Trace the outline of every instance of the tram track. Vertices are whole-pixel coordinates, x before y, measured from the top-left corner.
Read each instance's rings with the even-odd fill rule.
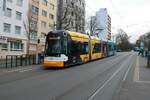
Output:
[[[107,62],[109,61],[107,60],[112,61],[110,60],[115,59],[121,55],[115,55],[117,56],[113,56],[109,58],[105,58],[98,60],[94,61],[81,65],[77,66],[75,66],[68,68],[61,69],[51,68],[46,70],[42,68],[37,68],[39,69],[32,70],[28,72],[24,72],[26,73],[30,73],[29,74],[21,77],[22,74],[25,74],[23,73],[16,72],[12,73],[7,73],[1,76],[2,77],[6,76],[5,75],[9,77],[10,76],[15,75],[13,74],[18,74],[21,76],[14,79],[11,78],[10,80],[2,81],[0,81],[0,85],[9,84],[10,84],[17,81],[24,80],[29,78],[41,76],[47,74],[51,74],[55,72],[66,70],[71,70],[78,67],[87,67],[82,65],[84,65],[88,64],[92,64],[93,62],[97,62],[101,61],[101,64],[103,64]],[[42,69],[42,73],[41,71]]]
[[[116,62],[110,66],[112,67],[107,68],[104,72],[103,70],[103,72],[98,74],[94,77],[91,79],[87,79],[89,80],[80,83],[76,85],[67,91],[58,96],[57,96],[51,99],[54,100],[62,100],[63,96],[64,97],[75,90],[84,86],[86,86],[90,84],[90,82],[92,82],[96,79],[99,79],[100,76],[107,76],[108,73],[112,70],[116,69],[118,66],[119,65],[121,65],[121,61],[125,61],[123,60],[127,59],[127,57],[131,54],[127,55],[121,58],[111,60],[111,62],[105,62],[101,64],[110,63],[114,61]],[[94,91],[90,94],[94,94],[93,93],[97,88],[98,87],[100,86],[96,86],[94,89],[93,87],[91,91]],[[101,85],[104,83],[106,79],[104,79],[102,83],[102,81],[98,81],[101,82]],[[88,95],[86,98],[88,99]],[[88,82],[89,84],[87,84]],[[63,100],[65,100],[64,98]]]

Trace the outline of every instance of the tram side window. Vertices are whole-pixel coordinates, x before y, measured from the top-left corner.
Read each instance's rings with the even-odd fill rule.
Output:
[[[71,46],[70,51],[70,52],[72,55],[76,55],[79,54],[80,50],[79,49],[79,43],[75,41],[72,41],[70,48]]]
[[[88,43],[81,43],[81,48],[80,46],[81,50],[81,54],[85,54],[89,53],[89,48]]]
[[[93,53],[96,53],[101,52],[101,44],[95,44],[94,46]]]
[[[109,51],[113,51],[113,45],[111,44],[109,44]]]
[[[63,53],[67,54],[68,50],[67,52],[67,45],[68,47],[67,42],[67,38],[64,38],[62,43],[63,47]]]

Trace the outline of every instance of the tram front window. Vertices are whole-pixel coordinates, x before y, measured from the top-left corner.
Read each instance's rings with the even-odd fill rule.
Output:
[[[53,37],[53,39],[49,39],[46,44],[46,56],[55,56],[59,55],[63,53],[62,50],[63,52],[62,48],[62,44],[60,39],[58,38],[54,39]]]
[[[51,36],[47,38],[45,52],[45,56],[60,56],[62,54],[67,54],[67,38],[63,38],[63,40],[61,37],[57,36],[54,37],[53,35],[51,38]]]

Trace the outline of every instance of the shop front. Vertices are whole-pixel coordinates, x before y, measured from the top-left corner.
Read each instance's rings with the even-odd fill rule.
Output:
[[[5,57],[7,55],[19,55],[26,54],[26,40],[23,40],[15,38],[8,37],[2,36],[0,36],[0,52],[1,50],[0,55],[1,57]]]

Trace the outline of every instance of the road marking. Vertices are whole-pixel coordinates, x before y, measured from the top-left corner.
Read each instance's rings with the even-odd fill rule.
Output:
[[[139,80],[139,73],[140,75],[139,70],[139,55],[136,60],[136,64],[134,72],[134,80],[133,78],[134,82],[140,81]]]
[[[135,81],[138,83],[143,83],[150,84],[150,81]]]
[[[19,72],[23,72],[33,70],[32,68],[21,68],[19,69],[11,70],[3,71],[4,73],[8,73]]]
[[[118,70],[114,73],[113,74],[109,79],[105,81],[105,83],[92,94],[88,99],[88,100],[92,100],[105,86],[118,74],[121,70],[122,68],[123,70],[124,66],[128,60],[124,62]],[[130,57],[131,57],[131,56],[130,55]]]
[[[123,79],[124,82],[127,78],[127,76],[131,68],[132,68],[133,62],[129,65],[129,66],[127,70]]]
[[[6,73],[11,73],[19,71],[21,69],[14,69],[16,70],[11,70],[3,71]]]
[[[29,68],[30,69],[21,70],[18,72],[22,72],[20,73],[30,71],[34,69]]]

